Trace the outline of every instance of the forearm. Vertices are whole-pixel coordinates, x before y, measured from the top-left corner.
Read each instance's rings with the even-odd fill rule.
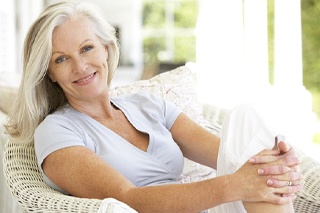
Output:
[[[138,188],[133,188],[128,191],[122,201],[126,203],[140,213],[149,212],[158,213],[173,212],[177,213],[182,212],[184,213],[189,212],[198,212],[221,204],[239,199],[231,183],[232,176],[230,175],[225,176],[198,182],[185,184],[173,184],[157,186],[150,186]]]
[[[211,133],[207,130],[194,122],[184,114],[181,114],[175,122],[174,126],[170,130],[172,134],[174,139],[177,143],[182,151],[184,156],[191,160],[215,169],[217,168],[217,162],[218,154],[220,143],[220,138],[215,135]]]

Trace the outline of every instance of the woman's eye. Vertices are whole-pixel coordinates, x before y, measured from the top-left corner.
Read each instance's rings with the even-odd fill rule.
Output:
[[[66,57],[62,56],[58,57],[55,61],[55,63],[59,64],[60,63],[61,63],[66,60]]]
[[[93,49],[93,46],[89,45],[91,46],[85,46],[83,49],[82,47],[81,53],[87,52]]]

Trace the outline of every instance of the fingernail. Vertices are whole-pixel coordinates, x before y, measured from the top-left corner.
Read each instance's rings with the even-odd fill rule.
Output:
[[[273,185],[274,182],[270,179],[267,180],[267,185]]]
[[[258,174],[264,174],[264,170],[262,169],[258,169]]]
[[[257,160],[255,158],[251,158],[250,157],[249,162],[255,162]]]

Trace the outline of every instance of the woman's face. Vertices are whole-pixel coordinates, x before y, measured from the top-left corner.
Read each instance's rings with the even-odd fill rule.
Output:
[[[71,103],[87,102],[107,93],[108,87],[107,83],[108,73],[108,63],[107,65],[108,53],[107,46],[104,46],[94,32],[90,22],[88,19],[82,17],[78,17],[75,19],[69,19],[64,23],[55,29],[52,36],[52,54],[49,66],[49,76],[53,82],[57,82],[63,90],[69,102]]]

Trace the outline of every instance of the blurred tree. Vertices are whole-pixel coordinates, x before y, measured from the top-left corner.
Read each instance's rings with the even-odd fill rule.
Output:
[[[176,3],[174,14],[175,22],[175,27],[180,28],[195,28],[197,20],[198,14],[198,9],[197,11],[198,6],[198,2],[193,0],[194,1],[189,0],[185,0]]]
[[[313,110],[317,115],[320,119],[320,56],[320,0],[301,0],[301,12],[302,34],[302,44],[303,66],[303,85],[311,92],[313,101]],[[273,84],[274,54],[274,0],[268,0],[268,18],[269,60],[269,75],[270,83]]]
[[[268,51],[269,69],[269,80],[270,84],[273,84],[274,80],[274,0],[268,0]]]
[[[165,63],[180,64],[189,61],[195,61],[196,55],[196,47],[195,30],[198,14],[198,0],[143,0],[143,40],[144,62],[146,66],[156,66],[161,63]]]
[[[187,61],[195,61],[196,45],[196,38],[195,36],[189,37],[177,37],[179,36],[175,37],[174,47],[176,51],[175,52],[174,59],[174,63],[184,63]]]
[[[320,119],[320,1],[316,0],[301,0],[301,7],[302,29],[303,57],[303,82],[305,87],[312,93],[313,101],[313,109],[317,114]]]
[[[143,25],[144,27],[148,27],[163,28],[165,25],[165,6],[164,1],[148,1],[150,2],[145,2],[143,5]]]

